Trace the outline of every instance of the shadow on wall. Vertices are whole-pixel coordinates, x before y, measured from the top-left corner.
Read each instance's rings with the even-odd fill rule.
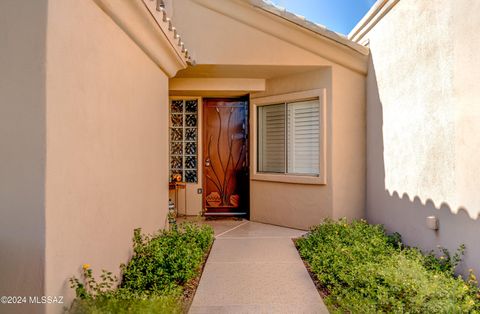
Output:
[[[370,56],[367,84],[367,184],[366,217],[370,223],[383,224],[388,232],[399,232],[402,236],[403,242],[408,245],[417,247],[425,251],[435,250],[437,246],[443,246],[451,252],[455,251],[461,244],[465,244],[466,250],[463,262],[459,265],[458,272],[464,275],[468,274],[468,269],[473,269],[476,274],[480,274],[480,246],[477,241],[480,237],[480,219],[472,219],[465,208],[460,208],[457,213],[453,213],[452,208],[446,203],[442,203],[438,209],[430,198],[423,204],[419,197],[406,194],[401,195],[396,191],[388,191],[385,182],[384,140],[383,135],[383,106],[379,95],[375,70],[372,60],[372,56]],[[426,227],[426,217],[434,215],[439,218],[439,228],[436,232]]]

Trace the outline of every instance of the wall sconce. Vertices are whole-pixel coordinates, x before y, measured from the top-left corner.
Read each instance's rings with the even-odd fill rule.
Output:
[[[430,216],[426,217],[426,224],[429,229],[434,230],[438,230],[439,228],[439,221],[437,217],[435,216]]]

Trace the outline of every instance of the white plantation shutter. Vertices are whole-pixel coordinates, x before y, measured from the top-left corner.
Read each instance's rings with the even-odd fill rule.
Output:
[[[320,134],[320,127],[319,123],[320,119],[319,100],[304,101],[289,103],[287,105],[288,116],[287,123],[287,128],[288,132],[287,141],[288,160],[287,173],[300,174],[319,175],[320,170],[319,166]]]
[[[320,142],[321,138],[320,133],[320,106],[319,99],[308,100],[271,105],[266,105],[257,107],[258,127],[258,172],[264,172],[316,176],[320,176]]]
[[[258,172],[270,172],[285,173],[285,104],[278,104],[258,107],[258,158]]]

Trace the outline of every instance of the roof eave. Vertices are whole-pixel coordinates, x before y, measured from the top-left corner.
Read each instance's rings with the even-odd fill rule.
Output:
[[[94,0],[97,5],[126,33],[167,76],[172,77],[181,69],[186,68],[192,61],[189,57],[188,53],[171,23],[164,10],[159,6],[157,1],[145,0],[113,1],[107,0]]]
[[[357,24],[348,35],[348,38],[352,41],[364,45],[368,44],[367,40],[364,39],[367,34],[400,0],[378,0],[365,15]]]
[[[345,38],[341,40],[337,40],[339,35],[329,31],[316,29],[314,30],[310,27],[306,27],[306,22],[302,25],[299,23],[259,6],[251,3],[258,0],[231,0],[227,1],[209,0],[192,0],[200,5],[258,30],[303,49],[321,57],[326,60],[340,65],[364,75],[367,73],[367,62],[369,49],[352,42]]]
[[[257,7],[281,17],[299,26],[307,29],[313,32],[330,39],[340,44],[348,47],[364,55],[368,55],[369,49],[366,47],[350,40],[344,35],[333,31],[329,29],[323,25],[315,23],[312,21],[308,20],[304,17],[296,14],[285,9],[271,4],[264,0],[243,0],[249,2],[256,7]]]

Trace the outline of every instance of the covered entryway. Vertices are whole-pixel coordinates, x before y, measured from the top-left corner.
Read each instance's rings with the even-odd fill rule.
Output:
[[[365,153],[365,77],[367,66],[368,49],[322,27],[276,9],[262,1],[179,0],[171,2],[171,19],[181,40],[189,44],[189,54],[195,62],[169,79],[169,94],[172,99],[197,100],[198,106],[198,147],[187,151],[189,161],[196,159],[196,163],[183,164],[186,183],[186,207],[180,199],[180,212],[189,215],[228,215],[244,213],[253,221],[304,229],[321,222],[324,218],[351,217],[362,217],[364,212]],[[229,109],[209,102],[214,99],[248,97],[248,141],[234,135],[233,153],[241,156],[237,170],[229,155],[231,136],[224,129],[228,123]],[[242,141],[246,141],[245,166],[241,166],[244,152],[239,153]],[[187,112],[189,122],[193,127],[195,114]],[[189,139],[185,146],[192,149],[194,140]],[[205,127],[205,118],[213,125]],[[178,144],[173,147],[178,152],[182,146]],[[220,131],[220,143],[216,143]],[[213,159],[214,154],[222,157]]]

